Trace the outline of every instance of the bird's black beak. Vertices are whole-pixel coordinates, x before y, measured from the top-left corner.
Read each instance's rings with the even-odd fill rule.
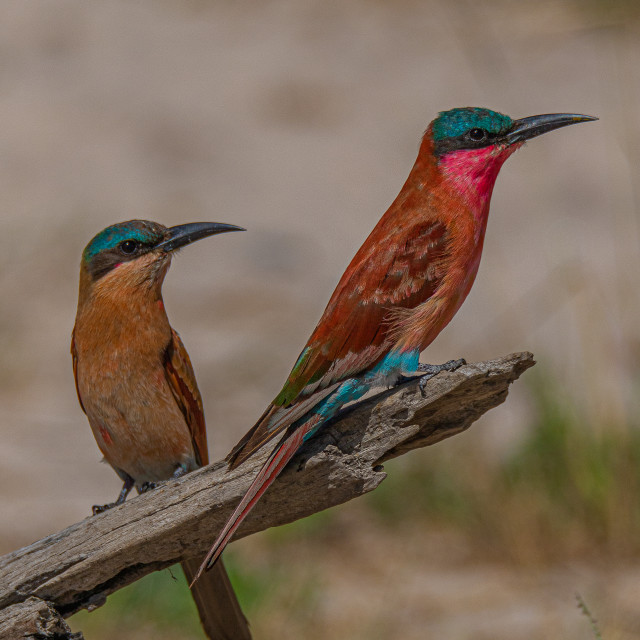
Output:
[[[511,129],[505,136],[507,144],[511,144],[528,140],[555,129],[583,122],[599,120],[593,116],[574,114],[544,114],[515,120]]]
[[[244,231],[245,229],[234,225],[222,223],[200,222],[174,226],[167,229],[166,238],[154,248],[169,252],[176,250],[198,240],[217,234],[235,231]]]

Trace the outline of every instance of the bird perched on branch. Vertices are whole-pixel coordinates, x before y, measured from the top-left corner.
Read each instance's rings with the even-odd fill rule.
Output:
[[[178,477],[208,463],[207,437],[201,398],[189,357],[178,335],[170,326],[164,306],[161,289],[173,252],[197,240],[220,233],[244,230],[239,227],[220,223],[191,223],[167,228],[155,222],[133,220],[108,227],[93,238],[84,250],[81,261],[78,308],[71,346],[76,387],[80,404],[87,416],[99,448],[124,484],[116,502],[92,508],[95,514],[123,503],[133,487],[142,493],[160,481]],[[251,638],[247,623],[222,563],[218,568],[192,591],[206,635],[215,640],[245,640]],[[190,583],[199,563],[187,557],[181,564]]]
[[[505,115],[483,108],[459,108],[440,113],[424,134],[416,162],[402,190],[356,254],[340,280],[320,320],[294,366],[282,390],[255,425],[226,458],[232,470],[268,442],[279,437],[275,447],[219,535],[200,568],[197,577],[212,566],[245,517],[302,444],[347,403],[358,399],[373,387],[394,385],[401,377],[424,374],[421,384],[441,370],[453,370],[465,361],[461,360],[435,366],[419,364],[419,355],[451,320],[469,293],[479,266],[492,191],[501,166],[526,141],[554,129],[598,118],[572,114],[548,114],[514,120]]]

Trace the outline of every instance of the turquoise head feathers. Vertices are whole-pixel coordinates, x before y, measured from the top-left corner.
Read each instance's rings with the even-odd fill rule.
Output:
[[[513,125],[513,120],[508,116],[488,109],[467,107],[468,108],[457,108],[439,113],[438,117],[434,120],[432,128],[434,141],[438,141],[448,138],[455,138],[463,135],[472,129],[478,128],[497,136],[507,133]]]
[[[106,250],[111,250],[115,249],[123,242],[130,240],[137,242],[143,245],[153,245],[162,240],[166,231],[166,227],[157,223],[143,220],[132,220],[109,226],[97,234],[88,244],[84,250],[83,255],[83,259],[87,264],[100,253]]]

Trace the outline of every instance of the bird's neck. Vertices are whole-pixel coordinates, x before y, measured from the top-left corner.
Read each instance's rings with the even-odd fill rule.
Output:
[[[481,252],[489,211],[490,200],[496,179],[502,165],[517,146],[506,147],[497,145],[480,149],[454,151],[439,157],[434,154],[434,144],[429,128],[423,139],[418,156],[403,188],[379,224],[380,232],[387,236],[401,236],[410,232],[411,226],[423,222],[436,222],[445,225],[452,236],[457,237],[456,253],[460,258]]]
[[[153,351],[166,348],[171,335],[171,330],[164,306],[161,290],[163,277],[140,284],[140,280],[117,270],[130,268],[127,264],[123,264],[104,276],[97,282],[91,283],[89,273],[81,273],[79,301],[74,332],[76,344],[84,351],[83,346],[91,353],[103,353],[107,350],[143,350],[148,349]]]
[[[480,235],[479,240],[484,236],[492,193],[499,171],[506,160],[516,149],[518,145],[495,145],[478,149],[458,150],[445,154],[438,160],[438,166],[442,187],[468,209],[473,216],[476,223],[476,233]]]

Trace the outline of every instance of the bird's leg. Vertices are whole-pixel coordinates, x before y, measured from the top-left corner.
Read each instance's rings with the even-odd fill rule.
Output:
[[[142,494],[154,489],[158,486],[155,482],[145,482],[139,487],[138,492],[140,494]]]
[[[177,479],[187,474],[187,469],[185,465],[183,464],[179,464],[174,472],[172,476],[173,479]]]
[[[102,505],[92,505],[92,511],[93,515],[96,515],[114,507],[123,504],[134,485],[134,481],[132,477],[124,473],[125,477],[123,487],[116,501],[114,502]]]
[[[417,372],[423,375],[415,376],[399,376],[394,386],[397,386],[409,381],[414,380],[418,377],[420,378],[419,386],[422,393],[424,394],[427,381],[442,371],[446,371],[451,372],[466,364],[466,360],[462,358],[455,360],[451,360],[443,364],[438,365],[424,364],[420,363],[417,368]]]
[[[137,489],[139,494],[142,494],[154,489],[158,486],[159,483],[146,481]],[[187,473],[187,469],[180,463],[172,475],[172,478],[179,478]]]
[[[425,374],[423,378],[427,376],[433,376],[442,371],[446,371],[451,372],[456,370],[462,366],[467,364],[465,358],[455,360],[451,360],[443,364],[435,365],[419,363],[417,371]]]
[[[417,370],[424,375],[420,375],[419,387],[423,396],[425,393],[425,389],[427,381],[442,371],[452,372],[466,364],[466,360],[463,358],[455,360],[451,360],[443,364],[438,365],[424,364],[420,363]]]

